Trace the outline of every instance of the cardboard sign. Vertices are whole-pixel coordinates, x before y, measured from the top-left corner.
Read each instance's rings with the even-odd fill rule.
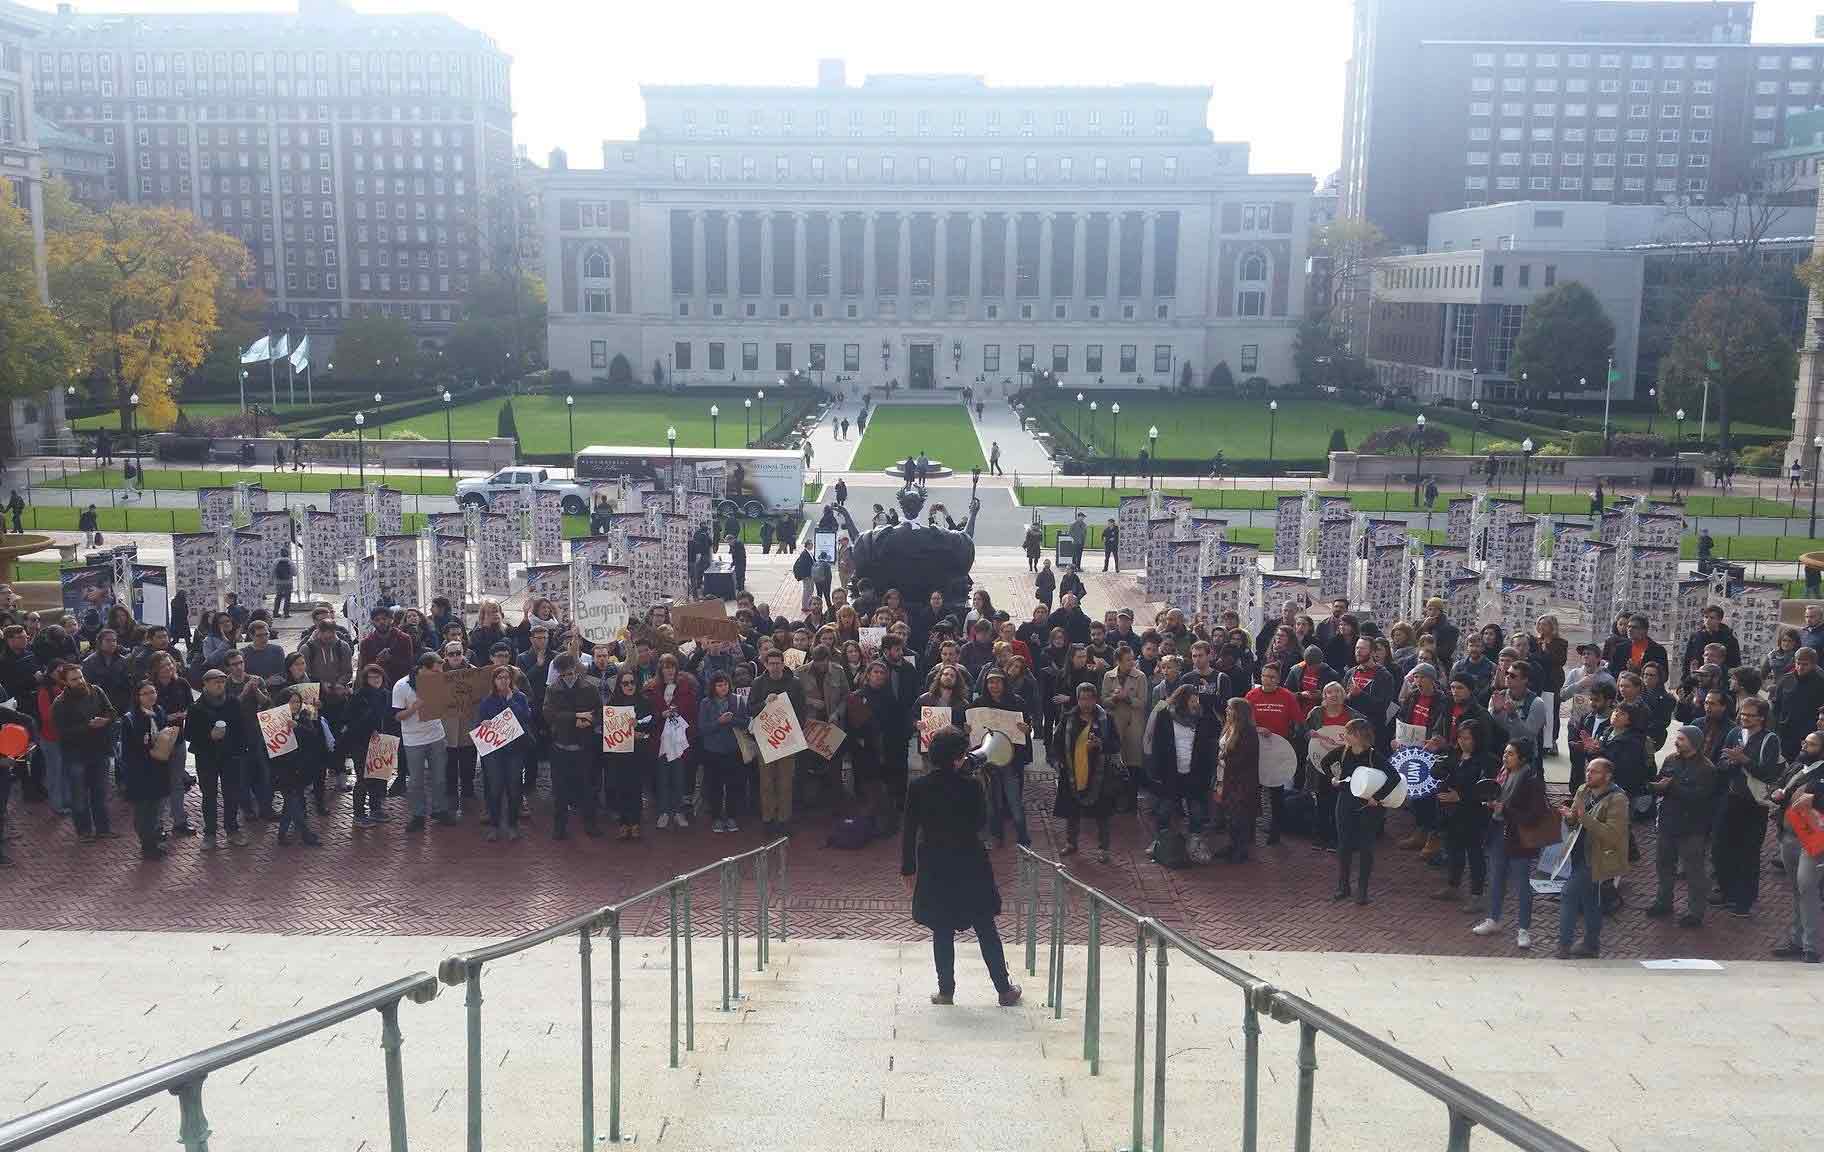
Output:
[[[885,637],[886,631],[884,627],[870,627],[859,628],[859,641],[864,653],[870,656],[877,654]]]
[[[282,705],[256,713],[265,749],[269,757],[281,756],[297,750],[298,746],[295,736],[294,726],[289,706]]]
[[[498,751],[524,735],[524,730],[512,708],[503,708],[501,712],[471,729],[469,735],[477,750],[477,755],[486,755]]]
[[[832,760],[846,737],[846,733],[834,725],[824,721],[811,720],[804,725],[806,743],[809,750],[826,760]]]
[[[602,727],[603,751],[611,753],[632,753],[635,748],[636,709],[632,706],[620,706],[606,705],[603,709]]]
[[[794,648],[788,648],[782,651],[782,657],[784,665],[787,669],[795,671],[801,668],[807,659],[807,655],[804,651]]]
[[[423,716],[458,720],[460,730],[467,731],[480,698],[491,690],[491,668],[463,668],[455,671],[427,670],[418,675],[417,688]]]
[[[591,589],[577,596],[575,622],[584,637],[592,643],[606,643],[616,639],[628,621],[629,609],[625,596],[617,590]]]
[[[917,726],[919,745],[921,751],[928,749],[930,738],[937,731],[952,724],[952,709],[947,706],[927,706],[920,708],[920,715]]]
[[[967,723],[972,732],[978,736],[990,732],[1000,732],[1016,745],[1027,744],[1026,734],[1020,729],[1025,720],[1022,714],[1013,710],[979,706],[967,709],[965,715]]]
[[[375,732],[370,737],[365,758],[363,775],[365,779],[389,782],[396,776],[401,742],[399,737]]]
[[[804,732],[787,695],[782,693],[772,697],[750,723],[749,730],[757,741],[759,753],[763,761],[769,763],[809,748]]]
[[[320,684],[313,682],[301,682],[288,686],[297,691],[305,704],[315,708],[320,705]]]
[[[1427,737],[1426,728],[1399,720],[1396,724],[1396,731],[1394,741],[1395,746],[1422,747],[1426,741]]]
[[[739,641],[740,633],[738,623],[727,615],[725,605],[719,600],[673,605],[669,611],[675,636],[692,639],[722,642]]]

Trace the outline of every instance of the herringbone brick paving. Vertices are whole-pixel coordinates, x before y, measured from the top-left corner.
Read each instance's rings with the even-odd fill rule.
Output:
[[[197,839],[175,841],[165,861],[142,863],[131,834],[86,845],[43,804],[13,805],[10,851],[19,865],[0,872],[0,929],[168,930],[501,936],[524,932],[607,903],[763,841],[757,830],[713,836],[701,822],[686,831],[647,829],[643,842],[549,838],[547,794],[540,792],[526,840],[483,843],[472,804],[462,825],[409,836],[400,821],[376,830],[350,827],[347,795],[333,796],[330,817],[313,823],[324,836],[324,847],[277,846],[270,824],[249,823],[250,846],[204,854]],[[1336,858],[1293,836],[1273,847],[1257,846],[1250,861],[1168,872],[1145,858],[1146,834],[1134,816],[1116,816],[1113,860],[1105,867],[1086,855],[1071,859],[1071,872],[1129,906],[1218,948],[1514,956],[1512,898],[1503,934],[1474,938],[1467,927],[1479,916],[1431,899],[1439,874],[1392,844],[1408,825],[1396,814],[1379,851],[1371,906],[1331,903]],[[852,852],[824,847],[829,814],[804,813],[789,850],[789,927],[794,935],[825,938],[920,939],[898,876],[897,839]],[[1608,956],[1761,959],[1783,936],[1791,906],[1783,874],[1767,865],[1761,902],[1745,921],[1713,910],[1699,930],[1644,918],[1652,883],[1652,834],[1642,827],[1643,858],[1626,877],[1627,907],[1604,923],[1603,948]],[[1039,769],[1027,789],[1036,848],[1055,858],[1064,830],[1050,815],[1049,772]],[[717,882],[707,876],[693,890],[696,932],[717,932]],[[656,900],[629,914],[622,927],[630,936],[665,932],[668,907]],[[1017,881],[1012,848],[993,853],[1005,904],[1004,926],[1014,923]],[[1540,899],[1534,909],[1535,954],[1549,954],[1556,933],[1557,901]],[[1086,912],[1075,903],[1066,918],[1066,936],[1080,942],[1086,935]],[[749,871],[743,889],[743,923],[753,929],[754,882]],[[1041,877],[1041,934],[1049,906],[1049,879]],[[117,805],[113,826],[130,829],[129,812]],[[1129,930],[1109,924],[1105,937],[1124,938]]]

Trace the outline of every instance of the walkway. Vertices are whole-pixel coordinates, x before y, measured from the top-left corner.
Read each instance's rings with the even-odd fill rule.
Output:
[[[987,399],[982,419],[974,420],[973,408],[970,414],[974,421],[984,461],[990,457],[992,445],[997,442],[1001,449],[1001,469],[1010,476],[1018,472],[1030,476],[1049,472],[1052,463],[1041,444],[1021,426],[1019,415],[1004,398]]]

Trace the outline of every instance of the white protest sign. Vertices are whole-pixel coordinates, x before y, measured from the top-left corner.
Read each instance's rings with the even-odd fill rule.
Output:
[[[297,750],[298,746],[295,736],[293,720],[288,706],[282,705],[256,713],[266,751],[269,757],[280,756]]]
[[[846,733],[834,725],[824,721],[811,720],[805,724],[805,736],[808,749],[824,759],[832,759],[846,737]]]
[[[313,682],[301,682],[288,686],[298,692],[304,704],[314,708],[320,705],[320,684]]]
[[[576,598],[575,622],[584,637],[592,643],[605,643],[613,641],[628,621],[629,609],[626,598],[619,590],[589,589]]]
[[[884,640],[886,632],[884,627],[871,627],[859,628],[859,642],[865,653],[870,654],[878,653],[881,644]]]
[[[794,671],[802,667],[806,660],[806,653],[802,650],[795,648],[787,648],[782,653],[783,664],[786,668]]]
[[[947,706],[926,706],[920,708],[920,717],[917,725],[920,751],[927,750],[932,735],[942,728],[952,724],[952,709]]]
[[[1021,726],[1024,722],[1024,715],[1014,710],[979,706],[969,708],[965,714],[969,728],[978,735],[990,732],[1001,732],[1015,745],[1024,745],[1028,740]]]
[[[497,752],[525,734],[513,709],[504,707],[500,712],[470,730],[469,735],[477,750],[478,756]]]
[[[1427,732],[1423,726],[1400,721],[1396,723],[1394,743],[1397,746],[1423,746],[1427,738]]]
[[[750,723],[749,730],[756,739],[762,760],[768,763],[809,748],[804,732],[787,695],[782,693],[772,697]]]
[[[364,779],[391,781],[397,773],[399,751],[401,742],[399,737],[375,732],[370,737],[365,758],[363,775]]]
[[[1344,747],[1345,741],[1345,729],[1343,725],[1323,725],[1309,732],[1307,762],[1314,767],[1319,767],[1325,756],[1332,751]]]
[[[632,753],[635,747],[636,709],[632,706],[620,706],[606,705],[603,710],[602,733],[604,751],[612,753]]]

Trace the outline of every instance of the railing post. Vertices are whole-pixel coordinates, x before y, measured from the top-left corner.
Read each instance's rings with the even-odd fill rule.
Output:
[[[408,1144],[401,1050],[403,1041],[398,1022],[398,1000],[381,1007],[382,1025],[381,1042],[384,1054],[391,1152],[407,1152]]]
[[[1155,950],[1156,976],[1156,1011],[1154,1074],[1153,1152],[1165,1152],[1165,1134],[1167,1035],[1167,984],[1169,944],[1162,936]]]
[[[208,1143],[211,1132],[202,1107],[202,1079],[198,1078],[172,1090],[179,1100],[180,1114],[179,1141],[187,1152],[208,1152]]]
[[[719,897],[719,935],[722,987],[722,1002],[721,1009],[724,1013],[730,1010],[729,950],[728,944],[729,902],[729,889],[726,863],[717,871],[720,888]]]
[[[621,925],[618,911],[610,911],[609,916],[611,979],[610,1030],[611,1036],[610,1069],[610,1123],[609,1142],[615,1145],[621,1143],[620,1114],[621,1090]]]
[[[1310,1152],[1315,1073],[1317,1069],[1316,1048],[1317,1031],[1314,1025],[1301,1021],[1299,1047],[1297,1060],[1298,1074],[1295,1125],[1295,1152]]]
[[[481,964],[470,963],[465,969],[465,997],[467,1052],[467,1152],[482,1152],[481,1020],[482,994],[480,984]]]
[[[593,1071],[592,935],[593,924],[580,929],[579,935],[580,999],[582,1133],[582,1152],[592,1152],[595,1145]],[[615,991],[618,1006],[618,987]]]
[[[730,969],[732,996],[736,1002],[741,998],[740,987],[740,952],[739,945],[740,937],[739,914],[741,883],[740,863],[734,860],[730,865],[730,935],[731,957]]]
[[[679,1006],[679,925],[678,920],[679,908],[678,891],[675,885],[669,891],[670,914],[669,919],[669,951],[670,985],[669,1020],[670,1032],[669,1066],[674,1069],[679,1067],[679,1030],[678,1026]]]
[[[1469,1152],[1473,1120],[1465,1114],[1453,1108],[1449,1113],[1449,1121],[1448,1152]]]
[[[789,890],[787,844],[783,842],[779,844],[779,940],[783,942],[787,941],[787,906],[789,902]]]
[[[1130,1141],[1127,1152],[1141,1152],[1144,1146],[1143,1139],[1145,1076],[1145,1033],[1147,937],[1150,921],[1142,918],[1136,925],[1136,948],[1135,959],[1136,971],[1133,1079],[1133,1093]]]
[[[1084,1059],[1089,1062],[1091,1076],[1099,1075],[1100,955],[1101,912],[1100,899],[1092,893],[1088,898],[1088,939],[1086,965],[1086,988],[1084,1018]]]
[[[1061,1019],[1061,1006],[1064,962],[1063,946],[1064,879],[1061,868],[1054,870],[1053,876],[1050,957],[1048,965],[1048,984],[1047,1005],[1053,1008],[1054,1019]]]
[[[756,943],[756,972],[764,972],[767,964],[769,943],[768,902],[768,874],[770,866],[770,854],[763,850],[755,859],[757,936]]]
[[[1242,1144],[1242,1152],[1256,1152],[1258,1137],[1258,1074],[1260,1024],[1252,987],[1244,989],[1244,1078]]]
[[[683,887],[684,980],[685,1046],[687,1051],[694,1051],[694,1017],[693,920],[691,908],[691,890],[688,881]]]
[[[1028,976],[1036,976],[1037,910],[1037,882],[1038,860],[1030,860],[1026,879],[1027,885],[1024,896],[1026,904],[1025,915],[1026,938],[1025,943],[1025,961]]]

